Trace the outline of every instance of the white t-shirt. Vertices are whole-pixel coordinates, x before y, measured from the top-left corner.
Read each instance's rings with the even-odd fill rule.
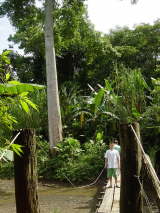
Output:
[[[107,150],[104,157],[107,158],[108,162],[108,164],[107,168],[118,168],[119,167],[118,162],[119,160],[120,162],[120,156],[118,151],[114,149],[113,150],[109,149],[110,150]]]

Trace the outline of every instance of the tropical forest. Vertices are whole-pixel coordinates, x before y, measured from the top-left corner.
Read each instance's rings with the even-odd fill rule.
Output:
[[[42,6],[38,8],[35,0],[2,0],[0,4],[0,17],[7,17],[16,31],[7,39],[14,44],[17,44],[24,54],[6,48],[0,54],[0,213],[89,213],[100,212],[135,213],[160,212],[160,78],[160,18],[152,24],[144,23],[136,25],[132,29],[126,26],[113,28],[109,33],[98,32],[88,17],[87,0],[64,0],[58,1],[50,0],[40,1]],[[116,190],[120,192],[119,211],[110,211],[100,211],[99,199],[107,180],[107,172],[104,155],[109,146],[116,139],[121,147],[120,158],[121,163],[120,180],[121,188]],[[136,4],[136,1],[128,1],[132,4]]]

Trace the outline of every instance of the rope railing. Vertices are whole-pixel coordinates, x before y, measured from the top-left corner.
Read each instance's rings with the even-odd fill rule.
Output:
[[[149,213],[152,213],[152,205],[149,199],[149,198],[146,193],[143,187],[143,185],[140,180],[140,177],[139,176],[135,176],[133,177],[137,178],[138,181],[141,189],[141,194],[145,200],[148,208]]]
[[[137,140],[136,139],[138,146],[139,146],[142,153],[142,157],[144,161],[143,160],[145,169],[146,167],[147,173],[150,177],[149,176],[151,183],[152,181],[152,185],[154,192],[155,197],[156,195],[156,199],[155,199],[157,204],[156,204],[160,211],[160,182],[158,177],[156,173],[154,168],[153,167],[148,155],[145,152],[142,146],[141,142],[134,129],[132,125],[130,125],[131,128]],[[138,179],[141,189],[142,194],[146,202],[148,209],[148,211],[152,212],[152,205],[150,201],[149,200],[149,196],[148,198],[147,194],[144,189],[143,185],[138,176]]]
[[[106,167],[104,167],[99,174],[95,180],[91,183],[87,185],[79,186],[75,186],[67,176],[65,174],[64,176],[68,181],[74,188],[84,188],[89,187],[95,185],[101,176],[105,168]]]
[[[142,146],[141,142],[134,129],[132,125],[130,125],[133,132],[137,140],[136,140],[142,152],[142,158],[143,156],[145,163],[146,161],[146,167],[149,167],[150,163],[150,161],[145,152]],[[159,185],[160,187],[160,182],[158,177],[153,167],[152,166],[152,171],[154,174],[156,181]],[[150,167],[151,169],[151,166]]]

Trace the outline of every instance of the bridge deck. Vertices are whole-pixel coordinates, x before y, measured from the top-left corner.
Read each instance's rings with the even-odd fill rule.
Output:
[[[117,213],[121,212],[119,210],[120,192],[120,188],[108,188],[106,187],[104,194],[104,196],[102,202],[100,206],[97,210],[97,213]]]
[[[116,188],[115,191],[114,200],[113,204],[112,213],[119,213],[120,212],[119,208],[120,194],[120,188]]]

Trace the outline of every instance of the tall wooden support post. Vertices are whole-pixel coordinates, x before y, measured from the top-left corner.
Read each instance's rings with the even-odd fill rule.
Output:
[[[14,154],[14,161],[15,181],[15,187],[16,207],[16,212],[19,213],[40,213],[39,204],[38,205],[37,184],[37,167],[36,154],[36,150],[35,131],[32,129],[24,129],[18,137],[15,143],[19,144],[23,146],[22,148],[23,152],[22,156],[17,156],[19,155]]]
[[[140,171],[141,173],[142,156],[141,151],[136,141],[137,140],[131,128],[128,124],[122,124],[121,123],[120,128],[121,154],[121,182],[120,203],[120,213],[141,213],[143,212],[142,208],[142,202],[141,189],[139,181]],[[139,124],[137,123],[133,123],[132,125],[135,131],[139,138],[140,138],[140,133]]]

